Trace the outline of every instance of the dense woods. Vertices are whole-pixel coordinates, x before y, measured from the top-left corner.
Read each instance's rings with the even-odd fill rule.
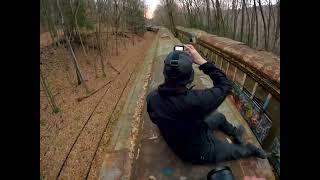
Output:
[[[96,91],[87,86],[86,75],[79,63],[75,50],[80,50],[84,56],[87,64],[93,66],[96,77],[102,76],[107,77],[106,66],[110,67],[114,71],[119,72],[108,60],[109,56],[119,54],[119,44],[125,47],[130,41],[134,46],[137,36],[142,36],[144,32],[144,16],[145,6],[143,0],[40,0],[40,33],[49,33],[51,42],[57,51],[65,48],[70,54],[72,58],[65,58],[65,71],[68,75],[71,85],[74,80],[70,78],[70,74],[75,74],[76,85],[82,85],[88,94]],[[58,112],[59,108],[55,105],[54,98],[51,92],[51,88],[47,80],[45,73],[41,73],[42,89],[48,97],[48,101],[52,104],[53,112]],[[121,41],[122,37],[130,40],[128,41]],[[46,71],[41,64],[42,72]],[[100,69],[102,74],[98,74],[98,69]],[[94,58],[90,58],[87,56],[94,56]],[[63,57],[62,53],[59,57]],[[72,65],[70,66],[69,61]]]
[[[172,50],[170,46],[178,42],[174,40],[168,30],[177,36],[176,27],[180,26],[199,29],[213,34],[243,42],[253,48],[265,50],[280,55],[280,0],[159,0],[160,3],[154,11],[152,19],[147,19],[150,11],[148,5],[154,5],[155,0],[40,0],[40,141],[40,179],[98,179],[102,177],[107,178],[115,174],[109,173],[104,174],[102,170],[109,162],[124,164],[129,164],[132,160],[121,159],[128,155],[139,163],[138,159],[149,160],[141,147],[145,147],[150,154],[165,151],[155,151],[139,142],[141,137],[135,138],[134,134],[146,133],[142,128],[151,126],[145,124],[143,104],[149,89],[158,83],[158,77],[162,77],[163,66],[159,65],[162,56]],[[261,99],[270,96],[255,81],[230,63],[226,66],[234,69],[234,78],[241,79],[246,90],[245,78],[251,81],[256,94],[261,91]],[[127,144],[139,151],[133,156],[128,150]],[[153,27],[148,25],[164,26],[168,29]],[[219,57],[221,68],[226,64]],[[161,137],[152,135],[151,139]],[[147,128],[148,132],[157,132]],[[273,109],[280,107],[272,105]],[[272,117],[279,115],[275,113]]]
[[[280,54],[280,0],[161,0],[161,5],[158,6],[154,13],[152,24],[157,25],[165,25],[171,29],[175,26],[181,26],[201,29],[213,34],[230,38],[244,43],[253,48],[262,49],[272,52],[278,55]]]

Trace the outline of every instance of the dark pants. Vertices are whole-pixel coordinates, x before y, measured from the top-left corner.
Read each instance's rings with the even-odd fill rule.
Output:
[[[247,146],[246,145],[232,144],[224,142],[221,141],[213,136],[214,148],[212,154],[208,156],[205,159],[206,162],[219,162],[224,161],[235,160],[241,158],[245,158],[253,155],[253,150]],[[237,128],[227,121],[225,117],[222,113],[215,111],[205,119],[206,124],[208,125],[210,130],[214,131],[215,130],[219,130],[230,136],[234,136],[235,131]]]

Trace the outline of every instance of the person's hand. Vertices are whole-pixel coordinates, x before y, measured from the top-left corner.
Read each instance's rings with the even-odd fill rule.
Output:
[[[193,63],[200,65],[201,65],[207,62],[203,57],[202,59],[202,57],[191,44],[187,44],[186,43],[185,48],[186,53],[187,53],[192,57]]]

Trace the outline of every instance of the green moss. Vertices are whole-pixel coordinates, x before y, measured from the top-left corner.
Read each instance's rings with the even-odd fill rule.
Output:
[[[40,126],[44,126],[46,124],[45,121],[47,121],[43,118],[44,119],[40,119]]]
[[[56,113],[60,112],[60,109],[58,107],[54,107],[53,112],[53,113],[57,114]]]

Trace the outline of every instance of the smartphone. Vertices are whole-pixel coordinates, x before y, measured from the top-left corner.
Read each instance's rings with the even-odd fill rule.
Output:
[[[184,51],[184,46],[182,45],[178,45],[180,46],[174,46],[174,51]]]

